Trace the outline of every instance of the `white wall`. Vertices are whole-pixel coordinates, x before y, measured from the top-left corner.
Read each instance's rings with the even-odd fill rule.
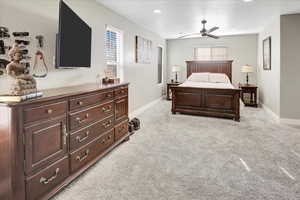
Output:
[[[234,60],[233,65],[233,84],[237,86],[239,82],[245,83],[246,75],[241,73],[241,66],[248,64],[253,66],[255,73],[249,74],[250,78],[250,83],[256,83],[256,77],[257,55],[257,39],[258,39],[256,34],[252,34],[249,35],[224,36],[217,40],[208,38],[179,39],[171,40],[167,40],[167,44],[168,48],[167,52],[168,66],[168,78],[170,79],[175,76],[171,73],[171,67],[174,65],[178,65],[183,66],[182,70],[183,70],[180,74],[180,80],[183,81],[186,79],[186,65],[185,61],[190,60],[194,60],[194,48],[199,47],[206,47],[221,46],[228,47],[228,60]]]
[[[281,16],[281,84],[280,107],[280,112],[281,118],[295,119],[300,119],[300,111],[299,106],[300,98],[300,94],[299,90],[300,86],[300,77],[299,79],[300,71],[300,24],[300,14],[294,14],[290,15],[285,15]]]
[[[162,89],[163,85],[157,85],[157,46],[161,45],[165,48],[165,40],[158,35],[144,29],[101,5],[94,0],[64,0],[68,5],[84,20],[92,27],[92,67],[89,69],[62,69],[58,70],[54,69],[53,59],[55,54],[55,37],[58,27],[58,0],[45,1],[37,0],[28,0],[24,1],[14,0],[0,0],[0,25],[9,27],[10,31],[30,31],[32,43],[34,40],[35,35],[44,35],[46,44],[45,51],[46,61],[50,67],[50,72],[46,78],[37,80],[39,89],[52,88],[82,84],[89,82],[96,82],[96,75],[105,69],[104,54],[104,46],[105,26],[106,24],[114,26],[119,29],[124,31],[124,80],[130,83],[130,112],[160,97],[162,93]],[[134,53],[135,35],[139,35],[145,38],[152,40],[154,49],[152,64],[136,64],[134,61]],[[0,93],[7,92],[8,86],[6,78],[0,76]],[[32,53],[34,53],[35,45],[32,45]]]
[[[280,19],[279,17],[274,19],[273,23],[269,24],[259,35],[258,44],[258,56],[257,81],[259,89],[259,101],[265,106],[278,116],[280,116]],[[270,36],[271,36],[272,44],[271,50],[272,54],[272,66],[271,70],[263,70],[263,49],[262,51],[263,44],[263,40]]]

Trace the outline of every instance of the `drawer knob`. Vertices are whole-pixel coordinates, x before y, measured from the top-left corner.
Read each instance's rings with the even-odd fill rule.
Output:
[[[86,158],[87,160],[87,158],[89,155],[89,150],[88,148],[85,152],[84,156],[81,157],[79,156],[76,157],[76,160],[80,162],[84,161]]]
[[[107,143],[106,142],[106,140],[104,139],[100,142],[103,144]]]
[[[53,110],[52,109],[48,109],[47,108],[46,113],[51,114],[53,113]]]
[[[80,101],[79,100],[78,105],[82,106],[84,104],[82,103],[84,102]]]
[[[108,137],[109,141],[112,137],[112,135],[109,135]]]
[[[77,136],[76,139],[78,143],[81,143],[87,139],[88,139],[90,133],[88,130],[85,135],[86,136],[82,138],[79,136]]]
[[[107,98],[111,98],[112,96],[112,94],[107,94],[106,96]]]
[[[40,179],[40,183],[46,185],[50,183],[57,178],[58,175],[60,170],[58,167],[55,171],[55,173],[52,177],[48,178],[41,177]]]

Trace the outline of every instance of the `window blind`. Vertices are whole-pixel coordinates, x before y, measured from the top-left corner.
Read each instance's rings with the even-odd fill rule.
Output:
[[[117,77],[118,71],[118,66],[120,63],[120,53],[121,37],[121,33],[117,31],[113,30],[108,27],[107,27],[106,31],[105,44],[105,56],[107,67],[112,72],[115,77]]]
[[[204,61],[211,60],[226,60],[227,58],[227,48],[225,47],[203,47],[199,48],[195,48],[194,51],[194,56],[195,60],[206,60]]]

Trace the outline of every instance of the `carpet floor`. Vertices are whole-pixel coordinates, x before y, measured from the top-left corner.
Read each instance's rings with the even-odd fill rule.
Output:
[[[261,108],[241,108],[241,123],[230,120],[186,115],[172,115],[170,111],[171,103],[166,101],[162,101],[139,116],[143,127],[131,137],[130,141],[122,144],[73,182],[51,200],[203,200],[296,200],[300,198],[300,129],[274,123]]]

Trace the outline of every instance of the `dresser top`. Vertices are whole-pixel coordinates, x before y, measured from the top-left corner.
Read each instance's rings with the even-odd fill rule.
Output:
[[[90,93],[103,90],[119,87],[124,86],[126,86],[130,83],[124,82],[126,83],[112,84],[100,84],[90,83],[74,86],[65,87],[42,90],[39,91],[43,92],[43,96],[41,97],[28,100],[20,102],[0,102],[0,106],[15,106],[24,105],[32,103],[36,103],[45,101],[54,100],[59,98],[63,98],[82,94]]]

